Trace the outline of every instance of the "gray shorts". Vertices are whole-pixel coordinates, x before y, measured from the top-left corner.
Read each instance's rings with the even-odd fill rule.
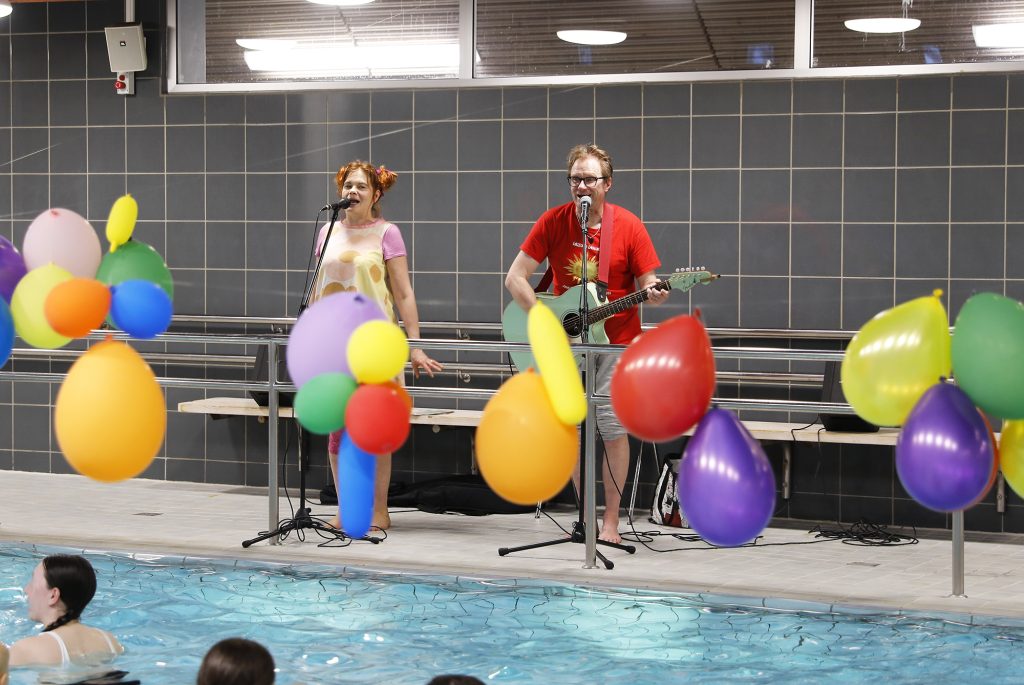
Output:
[[[610,404],[604,405],[599,404],[595,408],[598,430],[603,440],[613,440],[623,436],[627,433],[616,416]],[[596,383],[594,394],[610,396],[611,376],[618,358],[616,355],[596,354],[597,366],[595,375]]]

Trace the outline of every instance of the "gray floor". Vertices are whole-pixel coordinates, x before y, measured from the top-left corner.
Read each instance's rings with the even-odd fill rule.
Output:
[[[803,529],[768,528],[760,546],[732,549],[711,549],[702,544],[668,539],[651,543],[657,549],[684,547],[686,551],[660,554],[640,546],[634,556],[613,549],[607,555],[616,563],[613,570],[583,568],[583,545],[565,544],[499,558],[495,549],[556,538],[561,532],[547,519],[527,515],[467,517],[400,511],[393,513],[393,529],[383,544],[356,543],[346,548],[320,548],[314,536],[302,542],[292,537],[279,546],[262,543],[243,550],[239,544],[268,526],[267,496],[232,487],[136,480],[115,484],[100,484],[81,477],[0,471],[0,540],[67,545],[86,549],[151,552],[236,559],[307,562],[476,576],[546,578],[588,585],[649,588],[880,607],[1024,617],[1024,537],[992,542],[968,541],[966,551],[966,597],[951,597],[951,546],[949,540],[922,539],[918,545],[886,548],[853,546],[835,542],[780,546],[776,543],[803,543],[815,539]],[[576,515],[567,511],[554,516],[567,527]],[[314,513],[330,515],[330,508],[316,506]],[[288,513],[288,503],[282,498],[281,512]]]

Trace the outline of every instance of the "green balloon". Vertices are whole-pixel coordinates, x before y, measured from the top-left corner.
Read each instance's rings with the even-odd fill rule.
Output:
[[[152,282],[162,288],[173,302],[173,281],[170,271],[159,253],[151,246],[133,239],[118,247],[116,251],[107,253],[102,259],[95,278],[107,285],[116,285],[127,280],[144,280]]]
[[[317,375],[305,383],[299,390],[294,400],[294,412],[299,423],[309,431],[316,434],[328,434],[344,427],[346,407],[349,399],[358,386],[354,378],[346,374],[338,372],[330,372]]]
[[[1024,303],[993,293],[978,293],[969,298],[961,309],[956,319],[951,348],[954,375],[958,385],[983,411],[1005,419],[1024,419]]]

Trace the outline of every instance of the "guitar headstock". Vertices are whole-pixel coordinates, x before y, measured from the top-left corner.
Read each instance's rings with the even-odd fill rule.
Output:
[[[715,274],[709,271],[703,266],[697,267],[688,267],[678,268],[669,276],[664,281],[672,288],[677,290],[686,291],[699,284],[705,285],[716,279],[720,278],[720,274]]]

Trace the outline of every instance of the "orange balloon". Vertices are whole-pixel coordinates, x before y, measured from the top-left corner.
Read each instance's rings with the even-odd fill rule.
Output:
[[[97,280],[80,278],[77,278],[58,284],[48,295],[45,302],[44,311],[47,321],[54,331],[66,337],[75,338],[83,337],[93,330],[100,327],[110,308],[111,294],[109,287]]]
[[[81,474],[99,481],[114,482],[137,476],[149,466],[162,447],[166,426],[166,407],[163,393],[152,370],[136,351],[123,342],[109,340],[94,345],[73,364],[58,393],[54,411],[54,430],[61,450],[69,463]]]
[[[556,414],[539,375],[531,369],[507,380],[485,406],[476,435],[477,460],[482,475],[492,490],[504,499],[517,504],[528,505],[547,500],[559,493],[569,480],[578,457],[578,435],[576,426],[563,423]]]

